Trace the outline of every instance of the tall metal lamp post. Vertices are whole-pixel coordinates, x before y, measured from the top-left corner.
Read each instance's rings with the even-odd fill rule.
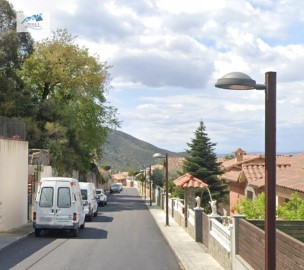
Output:
[[[165,201],[166,211],[166,226],[169,226],[169,218],[168,195],[168,156],[167,152],[165,156],[159,153],[156,153],[152,156],[155,158],[160,158],[165,159],[165,191],[166,197]]]
[[[145,192],[144,196],[145,200],[146,200],[146,183],[147,179],[146,174],[146,168],[144,165],[144,179],[145,177],[144,182],[145,180],[144,185],[144,194]]]
[[[261,90],[265,90],[265,200],[265,207],[266,211],[265,216],[265,269],[267,270],[276,269],[276,217],[275,213],[276,209],[276,72],[265,72],[265,84],[256,84],[256,81],[252,79],[246,74],[239,72],[231,72],[216,81],[215,87],[234,90],[249,90],[254,89]]]
[[[152,186],[151,171],[151,164],[149,167],[149,176],[150,190],[149,188],[150,196],[150,206],[152,206]]]

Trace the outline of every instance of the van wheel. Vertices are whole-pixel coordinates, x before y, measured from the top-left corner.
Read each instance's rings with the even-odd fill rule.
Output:
[[[74,237],[78,237],[79,233],[79,228],[73,230],[73,235]]]
[[[82,225],[81,224],[80,229],[84,229],[85,225],[85,220]]]
[[[38,237],[39,237],[41,233],[41,229],[35,229],[35,236]]]
[[[98,213],[98,209],[94,214],[94,217],[97,217]]]

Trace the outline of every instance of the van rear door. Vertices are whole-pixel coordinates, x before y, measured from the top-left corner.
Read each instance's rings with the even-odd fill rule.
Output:
[[[72,225],[73,221],[73,212],[71,196],[71,183],[67,181],[48,181],[42,185],[40,197],[39,202],[39,207],[37,207],[37,223],[45,225],[49,225],[59,227],[66,225]]]
[[[47,184],[42,184],[39,201],[38,202],[39,208],[38,206],[36,210],[37,212],[37,223],[43,225],[53,225],[54,223],[54,200],[56,188],[56,181],[48,181]]]
[[[73,221],[73,215],[75,211],[74,210],[72,206],[72,200],[71,196],[72,184],[74,183],[68,182],[62,182],[61,181],[60,186],[58,186],[56,190],[57,192],[56,196],[57,195],[55,200],[56,202],[54,209],[55,215],[55,224],[59,226],[63,225],[72,225]]]

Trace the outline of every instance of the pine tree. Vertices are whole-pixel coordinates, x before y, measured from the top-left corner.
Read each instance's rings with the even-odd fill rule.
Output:
[[[184,173],[188,172],[195,177],[200,179],[206,183],[207,183],[212,196],[212,200],[216,200],[218,202],[228,201],[228,192],[229,192],[227,184],[219,179],[218,177],[221,173],[219,165],[216,155],[214,151],[216,144],[211,142],[206,132],[206,128],[202,120],[199,125],[195,132],[195,137],[192,142],[187,144],[190,149],[186,150],[186,157],[184,161],[183,166]],[[201,196],[203,193],[202,201],[204,206],[206,206],[210,199],[207,190],[201,189],[196,192],[196,196]]]

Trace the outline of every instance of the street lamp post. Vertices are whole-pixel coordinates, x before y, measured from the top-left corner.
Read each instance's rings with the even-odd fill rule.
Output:
[[[144,194],[145,192],[144,197],[146,201],[146,179],[147,181],[146,176],[146,167],[144,167],[144,182],[145,180],[144,185]]]
[[[246,74],[238,72],[232,72],[217,80],[215,87],[234,90],[249,90],[254,89],[261,90],[265,90],[265,200],[265,224],[264,228],[265,232],[265,270],[276,269],[276,217],[275,213],[276,209],[276,72],[265,72],[265,84],[256,84],[256,81],[252,79]]]
[[[152,191],[152,186],[151,171],[151,164],[149,167],[149,174],[150,188],[150,206],[152,206],[152,194],[151,189]]]
[[[160,158],[165,159],[165,191],[166,197],[165,201],[166,211],[166,226],[169,226],[169,218],[168,195],[168,156],[167,152],[165,156],[159,153],[157,153],[152,156],[155,158]]]

